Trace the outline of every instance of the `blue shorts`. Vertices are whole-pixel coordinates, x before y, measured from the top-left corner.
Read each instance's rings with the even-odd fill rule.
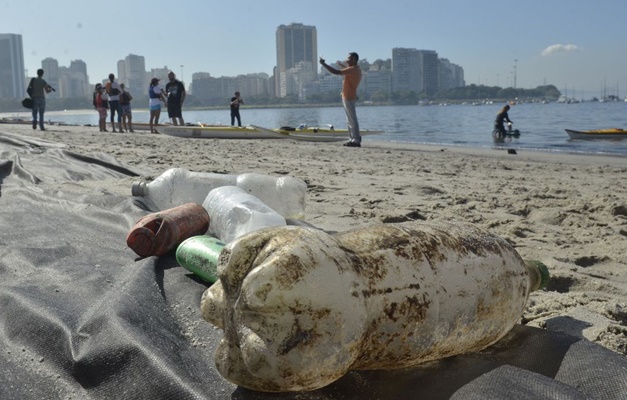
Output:
[[[160,111],[161,109],[161,104],[156,104],[158,105],[154,105],[149,107],[151,111]]]

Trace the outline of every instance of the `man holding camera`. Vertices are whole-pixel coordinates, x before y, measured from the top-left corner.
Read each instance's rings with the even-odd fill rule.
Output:
[[[33,119],[32,124],[32,128],[36,130],[37,126],[38,117],[39,115],[39,125],[41,130],[45,132],[44,123],[44,115],[46,103],[45,94],[55,91],[43,78],[44,73],[44,69],[37,69],[37,78],[32,78],[27,91],[33,101],[32,113]]]
[[[325,60],[321,57],[319,61],[322,66],[327,69],[330,73],[343,76],[342,95],[342,100],[347,118],[348,127],[350,139],[344,146],[351,147],[361,147],[361,136],[359,130],[359,125],[356,113],[357,91],[362,75],[361,70],[358,64],[359,57],[356,52],[349,53],[345,63],[337,62],[337,64],[341,69],[334,68],[326,64]]]

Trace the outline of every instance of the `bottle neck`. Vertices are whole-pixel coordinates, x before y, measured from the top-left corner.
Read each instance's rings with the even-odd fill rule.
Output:
[[[549,279],[549,273],[548,269],[545,264],[539,261],[535,260],[524,260],[525,265],[529,273],[530,283],[531,281],[530,291],[532,292],[546,287],[548,283]]]

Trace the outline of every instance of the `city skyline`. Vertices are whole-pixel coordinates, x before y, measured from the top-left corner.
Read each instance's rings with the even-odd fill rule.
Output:
[[[131,54],[145,55],[147,66],[167,66],[189,85],[192,72],[207,72],[216,77],[263,72],[271,75],[276,62],[275,35],[277,26],[294,22],[316,26],[318,35],[318,53],[329,61],[344,59],[348,51],[357,51],[363,60],[389,59],[394,47],[432,50],[464,68],[466,83],[506,87],[530,88],[551,83],[563,91],[599,96],[605,85],[609,94],[619,91],[621,98],[627,90],[627,75],[622,70],[627,54],[622,38],[622,16],[627,7],[625,1],[607,0],[601,4],[586,0],[575,3],[564,1],[514,3],[486,0],[471,2],[444,0],[437,2],[392,0],[384,5],[366,4],[354,10],[351,5],[323,0],[294,7],[285,7],[285,3],[273,0],[262,3],[242,0],[232,17],[232,6],[193,1],[173,5],[162,0],[152,1],[151,6],[111,0],[104,12],[91,10],[72,0],[60,0],[53,2],[37,1],[28,3],[6,2],[2,33],[23,34],[25,67],[31,77],[43,59],[54,56],[61,65],[69,65],[72,60],[82,59],[88,65],[90,81],[95,82],[116,71],[116,62]],[[112,40],[112,26],[119,26],[120,41]],[[24,24],[26,14],[31,22]],[[147,29],[156,23],[157,29]]]

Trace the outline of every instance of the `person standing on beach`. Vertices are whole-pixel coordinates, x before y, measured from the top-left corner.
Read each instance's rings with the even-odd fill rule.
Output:
[[[356,113],[357,89],[361,80],[362,74],[360,67],[358,65],[359,57],[356,52],[351,52],[346,60],[346,64],[337,63],[342,69],[338,70],[328,65],[323,58],[320,58],[320,64],[327,69],[330,73],[343,76],[342,93],[342,101],[346,113],[350,140],[343,146],[352,147],[361,147],[361,136],[359,130],[359,125]]]
[[[106,129],[106,121],[108,106],[107,95],[103,86],[99,83],[95,85],[95,90],[93,96],[93,104],[99,115],[99,126],[100,132],[108,132]]]
[[[239,109],[241,104],[245,103],[244,102],[243,100],[240,96],[240,92],[236,90],[235,95],[235,96],[231,98],[230,106],[231,126],[233,126],[236,118],[239,126],[239,127],[243,126],[241,124],[241,119]]]
[[[510,126],[513,122],[509,119],[508,112],[509,108],[510,110],[510,105],[505,105],[499,112],[496,117],[494,124],[493,134],[500,136],[506,136],[506,131],[504,125],[505,120]]]
[[[31,79],[27,92],[31,97],[33,101],[32,114],[32,128],[36,130],[37,126],[38,117],[39,115],[39,125],[41,130],[45,132],[44,123],[44,116],[46,104],[45,94],[47,94],[55,90],[43,79],[44,69],[37,69],[37,77]]]
[[[182,105],[186,97],[186,93],[184,84],[175,78],[175,73],[171,71],[168,74],[169,81],[166,85],[165,89],[167,96],[167,104],[168,116],[174,125],[184,125],[184,121],[182,117]]]
[[[120,127],[121,131],[123,129],[128,132],[134,132],[132,125],[132,118],[131,101],[133,98],[129,92],[125,90],[125,85],[121,82],[120,87],[121,91],[119,97],[120,108],[122,119],[122,127]]]
[[[155,77],[151,80],[148,92],[149,98],[150,120],[149,118],[150,129],[151,133],[158,133],[154,126],[158,125],[161,111],[161,101],[165,102],[165,95],[162,88],[159,85],[159,79]]]
[[[110,117],[110,121],[112,126],[112,131],[116,132],[114,117],[117,111],[118,127],[121,133],[122,132],[121,123],[121,118],[119,100],[120,89],[118,84],[115,80],[115,76],[112,72],[108,77],[110,81],[106,83],[106,92],[109,98]]]

